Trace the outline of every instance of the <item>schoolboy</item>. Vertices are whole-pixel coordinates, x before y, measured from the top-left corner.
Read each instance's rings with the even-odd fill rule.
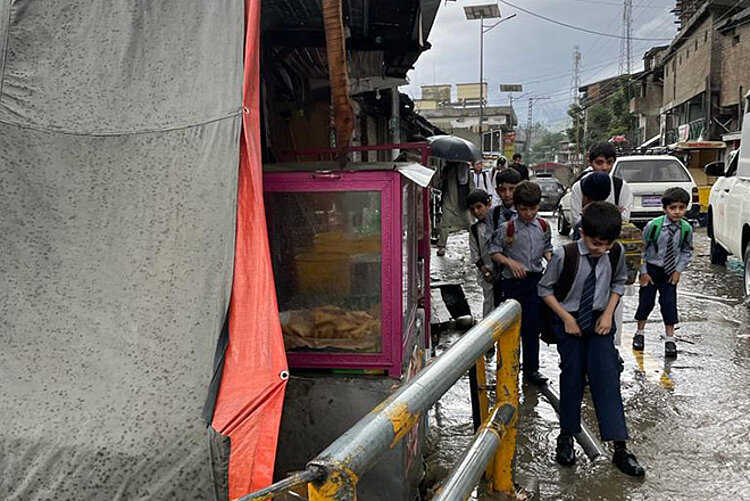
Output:
[[[552,251],[551,234],[548,222],[537,216],[541,199],[541,189],[537,184],[527,181],[523,181],[514,188],[513,201],[517,213],[508,221],[502,224],[490,242],[489,251],[493,261],[502,266],[502,290],[505,298],[515,299],[521,303],[522,309],[521,334],[524,378],[529,382],[544,383],[547,379],[539,373],[539,347],[541,327],[541,302],[536,290],[544,269],[542,258],[549,259]]]
[[[550,326],[556,338],[560,358],[560,434],[557,439],[556,462],[568,466],[576,463],[572,436],[581,431],[581,406],[586,377],[589,382],[592,397],[596,411],[602,440],[614,442],[613,462],[620,470],[629,475],[639,477],[646,473],[626,446],[628,437],[620,388],[617,353],[613,342],[615,309],[623,292],[627,277],[623,248],[615,241],[621,230],[622,221],[619,209],[608,202],[593,202],[585,208],[582,215],[581,239],[556,249],[538,288],[539,295],[553,313]]]
[[[692,229],[691,225],[683,219],[690,200],[688,192],[681,188],[671,188],[666,190],[662,198],[662,204],[665,214],[649,222],[642,233],[645,246],[645,259],[640,271],[639,305],[635,317],[637,321],[637,330],[633,340],[633,350],[642,351],[645,343],[644,330],[646,321],[654,307],[658,291],[662,317],[665,327],[665,342],[664,349],[666,358],[677,358],[677,348],[674,335],[675,325],[678,321],[677,301],[677,286],[683,273],[692,259],[693,246]]]
[[[611,190],[611,181],[608,174],[601,171],[593,172],[582,179],[580,184],[582,197],[582,209],[592,202],[601,201],[606,201],[610,194]],[[580,221],[574,225],[572,239],[577,241],[580,237]]]
[[[483,293],[483,316],[489,314],[494,306],[493,284],[494,280],[493,271],[493,263],[488,251],[488,243],[485,237],[485,230],[486,222],[491,206],[491,196],[485,190],[475,189],[470,192],[467,198],[467,204],[472,215],[477,221],[471,225],[469,233],[469,241],[471,260],[477,269],[477,281]]]
[[[516,212],[513,201],[513,193],[515,188],[522,180],[521,175],[513,169],[506,168],[505,170],[498,172],[496,179],[496,193],[500,199],[500,203],[494,206],[487,216],[487,223],[485,226],[485,238],[488,243],[493,239],[494,235],[502,224],[508,221],[514,216]],[[494,306],[498,306],[503,301],[502,274],[502,266],[495,262],[494,271]]]

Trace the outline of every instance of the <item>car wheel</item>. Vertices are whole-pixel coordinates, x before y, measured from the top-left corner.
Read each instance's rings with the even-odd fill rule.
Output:
[[[721,266],[726,266],[728,255],[727,251],[716,241],[714,237],[712,215],[708,222],[708,228],[707,232],[710,237],[710,264]]]
[[[744,291],[745,297],[750,296],[750,244],[745,251],[744,258]]]
[[[565,218],[563,211],[559,209],[558,214],[558,233],[564,236],[568,236],[571,230],[571,226],[570,225]]]

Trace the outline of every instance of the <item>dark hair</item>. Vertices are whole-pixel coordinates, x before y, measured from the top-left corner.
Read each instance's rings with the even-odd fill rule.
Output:
[[[539,205],[541,201],[541,189],[538,184],[528,181],[521,181],[515,188],[513,192],[513,202],[516,207],[522,206],[531,207]]]
[[[496,186],[498,187],[502,184],[508,184],[515,185],[519,184],[523,180],[520,174],[516,169],[509,168],[502,171],[500,171],[496,177]]]
[[[513,160],[522,159],[522,155],[519,153],[514,153],[514,155],[512,157]]]
[[[620,211],[615,205],[607,202],[593,202],[584,208],[582,214],[581,225],[584,235],[588,237],[600,239],[611,242],[617,239],[620,234],[622,226],[622,219]]]
[[[466,204],[470,207],[477,203],[481,203],[486,205],[490,204],[491,198],[489,194],[485,190],[479,189],[473,189],[468,195],[466,199]]]
[[[617,155],[616,150],[613,145],[607,142],[600,142],[596,143],[590,148],[588,157],[590,162],[592,162],[600,156],[604,156],[608,160],[610,159],[615,160]]]
[[[611,181],[609,175],[604,172],[593,172],[582,179],[580,185],[581,193],[593,201],[606,201],[610,194],[611,188]]]
[[[682,188],[677,187],[673,187],[666,190],[663,195],[662,200],[662,204],[664,208],[665,208],[673,203],[679,202],[688,205],[691,199],[690,195],[687,191]]]

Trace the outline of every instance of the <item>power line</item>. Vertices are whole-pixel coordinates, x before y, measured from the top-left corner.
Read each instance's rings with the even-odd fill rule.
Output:
[[[576,26],[560,21],[542,15],[515,5],[505,0],[497,0],[498,2],[521,11],[530,15],[544,20],[548,22],[579,31],[600,36],[621,39],[625,37],[608,33],[600,32]],[[630,40],[657,41],[664,41],[673,40],[670,38],[633,38]]]
[[[613,6],[620,6],[621,4],[614,2],[608,2],[593,0],[574,0],[576,1],[585,3],[594,4]],[[643,5],[643,4],[638,7],[648,9],[656,9],[660,10],[669,9],[673,6],[663,6]]]

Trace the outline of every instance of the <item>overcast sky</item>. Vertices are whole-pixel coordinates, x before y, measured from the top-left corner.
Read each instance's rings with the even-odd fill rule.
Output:
[[[484,78],[489,85],[489,104],[508,104],[508,96],[499,92],[500,83],[523,83],[525,92],[531,91],[534,96],[551,98],[534,104],[534,122],[541,122],[556,130],[565,126],[570,98],[573,47],[579,44],[582,54],[582,84],[617,75],[621,40],[582,32],[553,24],[499,2],[502,17],[517,15],[485,34]],[[433,47],[422,55],[408,76],[410,84],[401,90],[417,100],[421,95],[420,85],[478,82],[479,78],[479,21],[466,21],[463,6],[490,3],[494,0],[443,1],[429,39]],[[622,0],[507,0],[513,4],[538,14],[572,25],[619,36],[622,28]],[[674,0],[633,0],[633,38],[671,38],[676,31],[674,15],[669,12],[674,6]],[[667,45],[669,41],[633,40],[633,71],[642,69],[642,54],[652,46]],[[513,103],[521,125],[526,125],[528,101],[525,96]]]

